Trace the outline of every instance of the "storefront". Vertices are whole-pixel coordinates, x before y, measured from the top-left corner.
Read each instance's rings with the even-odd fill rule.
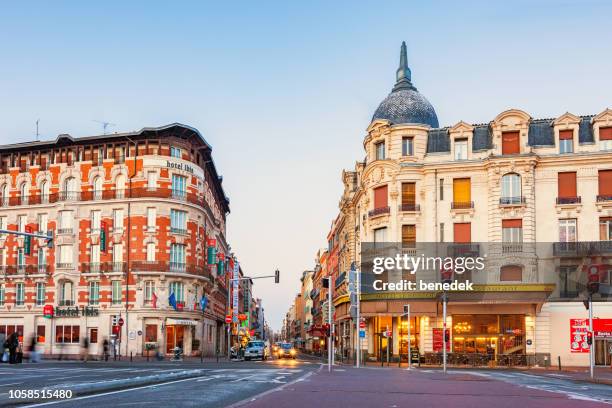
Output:
[[[525,315],[452,315],[452,353],[469,353],[486,354],[492,357],[502,354],[525,354],[526,349],[525,334]]]
[[[593,319],[593,329],[595,341],[595,364],[598,365],[612,366],[612,319]]]
[[[192,342],[195,336],[195,328],[198,323],[194,320],[169,318],[166,320],[165,331],[165,335],[166,345],[165,350],[167,354],[172,354],[175,347],[179,347],[185,355],[191,354]]]

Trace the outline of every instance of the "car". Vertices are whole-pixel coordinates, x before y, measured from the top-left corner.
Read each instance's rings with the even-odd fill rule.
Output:
[[[245,349],[244,354],[244,359],[248,361],[252,359],[260,359],[263,361],[267,359],[268,355],[268,350],[264,342],[265,341],[249,341]]]
[[[289,343],[281,343],[277,352],[277,357],[280,358],[291,358],[295,359],[296,358],[297,350]]]

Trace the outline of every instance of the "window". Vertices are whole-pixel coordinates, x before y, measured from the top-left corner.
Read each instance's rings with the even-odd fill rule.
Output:
[[[509,281],[522,281],[522,267],[518,265],[507,265],[500,268],[500,282]]]
[[[147,230],[150,231],[155,231],[156,223],[156,208],[154,207],[148,207],[146,212],[147,222]]]
[[[182,158],[181,148],[171,146],[170,149],[170,156],[176,158]]]
[[[75,177],[68,177],[64,182],[64,199],[67,200],[76,200],[78,195],[77,186],[77,181]]]
[[[375,144],[375,156],[376,160],[384,160],[385,158],[385,142],[379,142]]]
[[[600,240],[603,241],[612,241],[612,217],[600,217],[599,225],[600,229]]]
[[[97,344],[98,342],[98,328],[89,328],[89,340],[90,344]]]
[[[64,281],[60,283],[60,287],[59,306],[70,306],[74,305],[74,300],[73,283],[70,281]]]
[[[559,153],[563,154],[564,153],[573,153],[573,130],[564,130],[559,132]]]
[[[38,273],[45,273],[46,271],[47,262],[46,255],[46,251],[44,247],[39,247],[37,253],[37,257]]]
[[[502,155],[516,154],[520,154],[520,133],[517,131],[513,131],[511,132],[502,132]]]
[[[42,325],[38,325],[36,334],[37,336],[37,343],[45,343],[46,337],[46,326]]]
[[[612,201],[612,170],[600,170],[598,173],[598,194],[597,201]]]
[[[46,234],[48,226],[48,214],[44,213],[40,214],[38,214],[37,219],[38,228],[38,232],[42,234]]]
[[[99,272],[100,270],[100,245],[99,243],[97,244],[92,244],[90,248],[90,272]]]
[[[608,127],[604,128],[600,128],[599,130],[600,150],[605,151],[607,151],[612,150],[612,127]]]
[[[21,204],[25,204],[24,205],[28,203],[28,191],[27,184],[26,182],[22,182],[19,189],[20,190]]]
[[[468,158],[468,140],[466,139],[455,139],[454,144],[454,154],[455,152],[454,159],[457,160],[467,160]]]
[[[523,240],[522,231],[522,219],[508,219],[506,220],[502,220],[502,250],[504,253],[517,252],[522,252],[522,246],[521,244]]]
[[[401,207],[402,211],[416,211],[416,183],[410,182],[412,183],[402,183],[402,188]]]
[[[113,211],[113,232],[119,232],[119,233],[123,231],[123,209],[116,209],[114,210]]]
[[[471,243],[471,223],[454,223],[454,243]]]
[[[453,179],[453,208],[471,208],[471,180],[468,178],[462,178],[458,179]]]
[[[153,171],[151,171],[147,173],[147,189],[152,190],[156,189],[157,185],[157,173]]]
[[[111,301],[113,305],[116,305],[121,304],[122,296],[122,292],[121,281],[119,280],[114,280],[111,282],[112,290],[112,296]]]
[[[379,228],[374,230],[374,243],[382,243],[386,242],[387,238],[386,235],[387,229],[388,228],[384,227],[383,228]]]
[[[171,282],[169,288],[169,292],[170,294],[174,293],[177,303],[180,302],[184,302],[184,286],[182,282]]]
[[[61,234],[71,234],[73,230],[73,222],[72,211],[67,211],[63,210],[65,211],[59,211],[60,221],[59,223],[60,225],[58,229],[58,233]]]
[[[577,194],[576,172],[562,172],[558,174],[558,194],[557,203],[559,204],[578,203],[579,201]]]
[[[388,189],[387,185],[383,185],[385,186],[381,186],[374,189],[374,208],[377,209],[384,208],[388,207]]]
[[[445,229],[445,225],[444,223],[440,223],[439,226],[439,231],[440,241],[441,243],[445,242],[445,233],[444,235]]]
[[[95,200],[99,200],[102,199],[103,195],[103,181],[102,177],[98,176],[96,176],[93,181],[93,196]]]
[[[186,194],[186,186],[187,178],[179,175],[173,174],[172,177],[172,186],[171,186],[173,198],[177,198],[181,199],[185,198]]]
[[[402,225],[402,248],[415,248],[416,240],[416,225]]]
[[[17,251],[17,265],[20,270],[23,270],[25,267],[25,252],[24,248],[18,248]]]
[[[560,284],[560,298],[573,298],[577,297],[579,292],[578,289],[577,266],[559,266]]]
[[[101,211],[99,210],[92,210],[91,213],[91,232],[92,234],[96,234],[100,233],[101,225]]]
[[[4,306],[5,304],[5,288],[4,284],[0,284],[0,306]]]
[[[406,137],[402,138],[402,155],[405,156],[413,156],[414,154],[413,138],[411,137]]]
[[[113,255],[112,253],[113,261],[113,271],[120,272],[124,271],[123,270],[123,244],[121,243],[117,243],[113,244]]]
[[[46,286],[44,282],[37,282],[36,285],[36,301],[35,301],[37,306],[41,306],[45,304],[46,297],[45,293],[46,289]]]
[[[156,253],[155,243],[151,242],[148,242],[146,246],[146,258],[147,262],[154,262],[155,260],[155,251]]]
[[[21,232],[25,232],[25,230],[27,223],[27,216],[23,215],[19,215],[18,218],[18,231]]]
[[[172,243],[170,249],[170,271],[185,271],[185,245],[180,244],[176,244]]]
[[[1,202],[2,205],[4,206],[8,204],[9,199],[8,186],[7,184],[3,184],[0,190]]]
[[[57,263],[58,268],[71,268],[73,264],[73,245],[58,245],[59,260],[58,265]]]
[[[144,284],[144,300],[145,304],[149,304],[152,303],[154,291],[155,289],[155,285],[154,281],[145,281]]]
[[[522,199],[521,196],[521,178],[517,173],[505,174],[507,175],[502,176],[501,183],[502,193],[501,200],[501,204],[520,204]]]
[[[125,196],[126,184],[126,177],[124,174],[120,174],[116,177],[115,184],[116,194],[116,198],[124,198]]]
[[[442,201],[444,200],[444,179],[440,179],[439,184],[439,200]]]
[[[148,324],[146,325],[145,326],[145,342],[150,343],[157,343],[157,325],[153,324]]]
[[[559,219],[559,241],[563,243],[572,243],[576,242],[577,238],[576,233],[577,229],[576,228],[576,219]]]
[[[88,287],[88,301],[89,305],[98,305],[99,303],[99,282],[97,281],[90,281]]]
[[[186,224],[187,212],[171,209],[171,232],[185,234],[186,232]]]
[[[20,306],[24,305],[25,299],[25,284],[22,282],[18,282],[20,283],[16,283],[16,298],[15,305]]]
[[[72,325],[57,325],[56,330],[55,343],[60,344],[76,344],[80,343],[80,326],[76,325],[70,326]]]
[[[40,185],[41,203],[48,203],[49,199],[49,183],[45,180],[43,180]]]

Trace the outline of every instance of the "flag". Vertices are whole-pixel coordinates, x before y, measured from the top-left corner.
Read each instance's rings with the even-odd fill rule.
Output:
[[[200,305],[202,312],[204,312],[207,306],[208,301],[207,297],[203,296],[202,297],[200,301]]]
[[[174,292],[172,292],[169,297],[168,300],[169,305],[173,307],[176,311],[177,309],[177,305],[176,298]]]
[[[153,308],[157,308],[157,299],[158,299],[156,294],[155,293],[154,291],[152,294],[152,304]]]

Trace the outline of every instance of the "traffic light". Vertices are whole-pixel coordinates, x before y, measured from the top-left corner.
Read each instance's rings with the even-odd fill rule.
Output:
[[[583,303],[587,311],[589,310],[589,300],[587,299],[588,300],[584,300]]]
[[[329,288],[330,286],[329,282],[330,278],[328,277],[322,279],[322,287],[325,288]]]
[[[453,270],[451,269],[442,269],[441,272],[441,279],[442,283],[451,283],[452,281]]]
[[[445,329],[444,332],[444,339],[447,344],[450,340],[450,331],[449,329]]]
[[[112,326],[118,326],[118,318],[120,318],[116,315],[113,315],[112,318]]]
[[[587,343],[589,346],[593,344],[593,333],[590,331],[588,331],[587,334]]]
[[[403,307],[403,311],[405,315],[409,314],[410,310],[410,305],[404,305]]]
[[[600,269],[599,265],[589,265],[587,271],[588,275],[588,280],[587,287],[590,294],[599,293],[600,273]]]
[[[275,283],[278,284],[280,280],[280,273],[278,269],[275,270],[275,275],[274,280],[275,278]]]
[[[325,333],[325,337],[329,337],[330,335],[330,325],[327,323],[326,323],[322,326]]]

